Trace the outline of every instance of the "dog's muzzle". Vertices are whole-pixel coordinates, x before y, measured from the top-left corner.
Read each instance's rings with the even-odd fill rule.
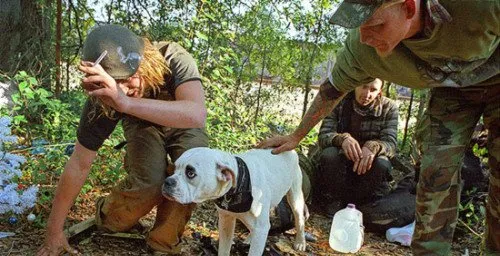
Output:
[[[167,177],[169,178],[166,178],[162,186],[162,195],[171,200],[175,200],[176,199],[172,196],[175,194],[174,192],[177,185],[177,180],[171,177]]]

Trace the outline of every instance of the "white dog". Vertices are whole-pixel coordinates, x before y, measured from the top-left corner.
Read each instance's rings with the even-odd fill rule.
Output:
[[[285,194],[293,212],[296,230],[294,246],[296,250],[304,251],[306,247],[304,232],[305,219],[304,214],[305,203],[301,187],[302,177],[297,154],[293,151],[285,152],[278,155],[271,154],[271,150],[255,149],[239,155],[234,155],[218,150],[206,148],[194,148],[185,152],[175,163],[175,173],[166,179],[163,185],[162,192],[165,197],[175,200],[183,204],[198,203],[208,200],[215,199],[218,207],[219,219],[219,244],[218,255],[230,255],[236,218],[243,222],[250,232],[250,247],[248,255],[259,256],[263,254],[270,226],[270,221],[269,217],[270,209],[278,204]]]

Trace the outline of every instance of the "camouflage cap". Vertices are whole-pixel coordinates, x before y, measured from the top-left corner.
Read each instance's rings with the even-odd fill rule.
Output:
[[[381,6],[386,0],[344,0],[340,5],[329,21],[330,23],[342,26],[350,29],[359,27],[363,23],[371,17],[377,8]]]
[[[144,51],[144,40],[135,34],[127,28],[117,25],[103,25],[92,30],[88,35],[84,43],[82,60],[95,62],[102,52],[107,51],[108,53],[100,63],[100,64],[109,75],[115,79],[125,79],[135,74],[139,67]]]

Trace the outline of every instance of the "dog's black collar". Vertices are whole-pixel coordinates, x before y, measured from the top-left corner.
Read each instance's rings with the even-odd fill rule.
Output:
[[[232,188],[223,196],[215,200],[216,205],[221,208],[228,211],[238,213],[246,212],[250,210],[253,199],[251,192],[251,181],[249,171],[247,166],[245,162],[239,157],[235,157],[237,161],[238,167],[237,185],[236,188]]]

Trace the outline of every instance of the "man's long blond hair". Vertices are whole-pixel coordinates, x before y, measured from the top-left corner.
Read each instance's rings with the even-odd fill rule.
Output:
[[[144,45],[144,51],[142,59],[137,72],[141,81],[141,86],[144,86],[144,95],[148,96],[152,94],[155,95],[160,92],[161,87],[165,82],[165,77],[171,76],[171,70],[167,65],[163,55],[160,52],[147,38],[143,37]],[[88,114],[91,120],[96,117],[97,108],[101,108],[102,112],[99,116],[103,113],[107,118],[116,119],[115,110],[105,104],[99,99],[95,97],[91,97],[95,107],[95,109]]]
[[[161,87],[165,81],[165,76],[171,76],[171,70],[167,65],[163,55],[160,52],[147,38],[143,38],[145,47],[143,56],[144,60],[140,64],[138,72],[145,87],[145,92],[150,91],[154,94],[159,93]]]

